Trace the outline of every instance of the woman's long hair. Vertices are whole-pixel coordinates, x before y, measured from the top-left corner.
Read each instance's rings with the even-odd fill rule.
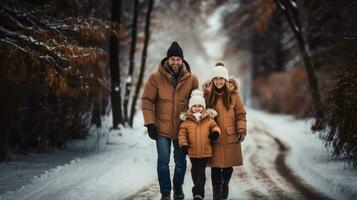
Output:
[[[211,89],[208,94],[208,101],[207,103],[209,108],[214,108],[217,102],[218,96],[217,91],[218,93],[218,88],[214,85],[213,78],[210,83],[211,85]],[[227,85],[228,81],[227,80],[225,84],[224,84],[222,96],[223,100],[223,102],[227,110],[228,110],[231,104],[231,92]]]

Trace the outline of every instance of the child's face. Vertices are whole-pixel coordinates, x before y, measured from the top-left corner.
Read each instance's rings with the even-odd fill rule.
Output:
[[[204,109],[202,105],[196,104],[192,106],[192,111],[193,113],[197,113],[197,112],[201,113],[203,110]]]

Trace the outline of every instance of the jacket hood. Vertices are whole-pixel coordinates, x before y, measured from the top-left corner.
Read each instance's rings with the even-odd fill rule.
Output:
[[[231,77],[228,81],[227,85],[229,90],[232,92],[237,92],[239,90],[240,80],[235,78]],[[211,80],[209,80],[205,82],[202,86],[204,93],[208,93],[210,92],[212,88],[212,84]]]
[[[217,115],[218,117],[218,115],[217,111],[211,108],[207,109],[202,113],[202,119],[203,119],[207,117],[215,118]],[[181,121],[185,121],[186,119],[191,118],[193,120],[195,120],[195,117],[191,114],[194,114],[189,110],[185,112],[182,112],[180,115],[180,119]]]

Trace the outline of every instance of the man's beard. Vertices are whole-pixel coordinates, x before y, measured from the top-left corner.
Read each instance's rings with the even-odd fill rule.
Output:
[[[181,70],[183,66],[183,64],[179,64],[181,65],[169,65],[169,66],[173,73],[174,72],[176,74],[181,71]],[[174,67],[178,66],[176,69],[178,70],[174,70],[173,66],[176,66]]]

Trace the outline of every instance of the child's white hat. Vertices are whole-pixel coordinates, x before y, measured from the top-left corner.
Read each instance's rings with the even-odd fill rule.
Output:
[[[206,105],[205,100],[203,96],[203,92],[201,90],[197,89],[196,89],[191,92],[191,97],[189,101],[189,109],[191,109],[193,105],[194,105],[198,104],[204,106],[202,107],[206,108]]]

